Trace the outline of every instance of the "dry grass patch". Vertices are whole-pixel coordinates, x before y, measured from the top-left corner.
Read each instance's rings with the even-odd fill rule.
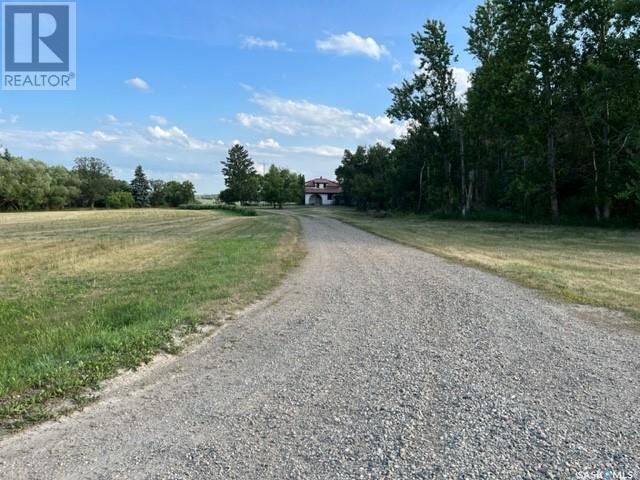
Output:
[[[300,258],[299,225],[295,218],[273,215],[237,217],[227,212],[164,210],[146,210],[0,214],[0,419],[0,426],[17,427],[26,422],[47,418],[52,400],[82,402],[83,392],[123,368],[132,368],[161,350],[174,351],[176,331],[193,331],[198,324],[215,322],[267,293]]]
[[[440,221],[412,215],[378,219],[346,208],[322,210],[328,214],[370,232],[458,262],[485,269],[567,301],[616,309],[640,319],[640,232],[632,230],[611,230],[581,227],[519,225],[483,222]]]

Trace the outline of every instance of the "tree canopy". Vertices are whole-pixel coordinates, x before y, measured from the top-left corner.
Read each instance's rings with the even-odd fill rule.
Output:
[[[393,141],[392,148],[383,150],[378,146],[347,151],[336,173],[343,185],[346,201],[361,208],[398,208],[465,216],[471,211],[503,210],[526,220],[590,219],[595,222],[608,222],[614,217],[625,222],[640,220],[640,12],[635,1],[567,0],[488,0],[477,8],[467,27],[468,50],[480,63],[471,76],[471,84],[465,96],[457,95],[453,74],[456,57],[443,23],[431,19],[412,37],[419,70],[399,86],[390,89],[393,99],[387,115],[407,124],[408,134]],[[372,152],[382,158],[370,159]]]
[[[254,163],[245,147],[239,144],[235,144],[229,151],[225,161],[222,162],[223,167],[222,172],[225,178],[226,191],[221,194],[226,202],[234,202],[238,201],[244,204],[250,201],[257,200],[259,185]]]

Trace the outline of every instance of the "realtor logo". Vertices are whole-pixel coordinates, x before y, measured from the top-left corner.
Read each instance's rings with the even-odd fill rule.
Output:
[[[75,22],[75,2],[36,3],[30,2],[3,2],[2,7],[3,41],[2,90],[75,90],[76,81]]]

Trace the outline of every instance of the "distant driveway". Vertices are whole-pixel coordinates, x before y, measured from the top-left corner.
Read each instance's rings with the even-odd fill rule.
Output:
[[[88,478],[256,478],[542,478],[583,478],[595,471],[640,476],[640,336],[619,323],[614,314],[561,305],[492,275],[449,263],[431,255],[387,241],[324,217],[302,217],[309,251],[308,257],[275,293],[196,348],[117,381],[101,401],[58,422],[51,422],[0,441],[0,477],[9,479]]]

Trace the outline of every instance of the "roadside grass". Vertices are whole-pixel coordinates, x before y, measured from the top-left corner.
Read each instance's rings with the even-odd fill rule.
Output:
[[[387,218],[374,218],[370,215],[346,208],[320,209],[338,219],[369,232],[462,263],[487,270],[565,301],[608,308],[625,312],[636,319],[640,319],[640,232],[636,230],[615,230],[581,227],[547,226],[464,221],[430,220],[418,215],[398,215]]]
[[[214,324],[268,292],[303,256],[298,221],[290,216],[268,215],[241,217],[224,211],[148,210],[88,211],[0,214],[0,428],[16,428],[52,415],[51,403],[81,404],[86,398],[87,387],[97,387],[99,382],[116,374],[121,369],[133,368],[149,360],[159,351],[177,351],[176,334],[192,332],[201,324]]]

